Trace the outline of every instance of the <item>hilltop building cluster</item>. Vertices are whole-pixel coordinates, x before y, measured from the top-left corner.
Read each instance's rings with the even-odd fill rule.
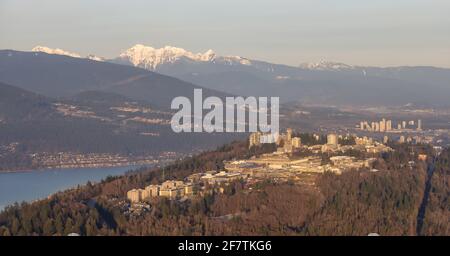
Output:
[[[240,161],[229,162],[225,164],[225,169],[245,173],[250,173],[250,176],[259,176],[264,177],[271,173],[270,170],[277,170],[276,175],[281,174],[280,170],[285,170],[291,173],[323,173],[328,171],[339,174],[347,170],[366,168],[370,168],[375,159],[371,158],[367,159],[359,160],[354,157],[346,156],[345,153],[351,150],[375,154],[378,153],[391,151],[392,149],[384,144],[367,137],[348,136],[340,136],[334,133],[327,134],[325,144],[309,145],[303,145],[300,138],[293,136],[292,129],[288,128],[285,134],[280,135],[276,143],[278,147],[277,152],[262,155],[258,158]],[[302,150],[307,150],[316,155],[306,157],[293,157],[293,153]],[[249,143],[250,147],[259,145],[256,140],[261,135],[257,133],[250,134]],[[331,157],[329,163],[324,163],[318,154],[328,153],[336,154],[339,156]],[[340,139],[348,140],[354,138],[354,144],[348,145],[342,145],[339,143]],[[320,135],[313,135],[318,143],[320,139]]]
[[[276,143],[277,146],[279,146],[279,150],[286,153],[290,153],[302,146],[301,138],[297,137],[293,137],[293,130],[290,128],[288,128],[285,134],[277,134],[274,136],[272,136],[259,132],[252,133],[249,138],[249,148],[256,146],[259,146],[264,143]],[[267,138],[273,138],[269,141],[263,141]]]
[[[272,153],[262,155],[259,157],[246,160],[234,161],[225,162],[225,168],[228,172],[235,173],[239,173],[241,176],[251,178],[254,180],[259,180],[270,179],[276,181],[293,181],[300,180],[302,175],[306,173],[311,174],[319,174],[327,172],[331,172],[337,174],[341,174],[342,172],[364,168],[370,168],[375,160],[374,158],[360,160],[349,156],[341,156],[331,157],[329,163],[325,163],[320,157],[315,156],[292,158],[280,153]]]
[[[333,133],[327,135],[325,144],[320,144],[321,138],[318,134],[312,137],[319,143],[315,145],[306,145],[302,144],[300,137],[295,137],[292,129],[287,129],[285,134],[280,134],[274,143],[278,146],[277,151],[260,155],[249,159],[225,161],[223,170],[198,172],[190,175],[183,181],[167,181],[159,185],[150,185],[142,189],[135,189],[128,191],[127,198],[133,203],[141,202],[153,197],[164,197],[172,200],[187,198],[197,193],[202,194],[206,193],[211,189],[216,191],[223,192],[224,186],[240,179],[248,186],[266,180],[270,180],[274,182],[290,182],[306,184],[314,184],[314,179],[310,179],[318,174],[329,172],[340,174],[347,171],[364,169],[371,170],[376,159],[370,157],[362,158],[346,155],[346,152],[350,150],[368,153],[378,153],[393,150],[383,144],[366,137],[351,137],[355,141],[349,145],[340,145],[340,140],[349,140],[351,135],[341,136]],[[262,145],[260,138],[265,134],[259,133],[254,133],[249,136],[250,147]],[[298,156],[302,151],[310,152],[306,155]]]
[[[163,182],[161,185],[150,185],[142,189],[133,189],[127,192],[127,199],[134,203],[142,202],[150,198],[161,197],[167,198],[171,200],[177,200],[191,197],[199,192],[202,194],[206,190],[206,186],[217,187],[222,193],[221,186],[240,179],[246,179],[249,177],[240,173],[224,171],[208,171],[191,174],[183,181],[179,181],[171,180]]]
[[[346,156],[345,153],[351,150],[375,154],[378,153],[391,151],[392,149],[384,144],[367,137],[348,136],[340,136],[334,133],[326,135],[326,144],[320,144],[320,135],[313,135],[318,144],[314,145],[303,145],[300,137],[294,137],[292,129],[288,128],[285,134],[279,135],[276,143],[278,147],[276,152],[262,155],[256,158],[245,160],[225,162],[225,169],[230,172],[236,172],[247,176],[253,178],[259,179],[270,178],[274,180],[292,180],[299,179],[298,174],[332,172],[338,174],[350,170],[365,168],[371,168],[376,158],[360,159],[350,156]],[[261,137],[261,133],[252,133],[249,138],[249,147],[261,145],[257,138]],[[306,150],[312,153],[312,156],[302,157],[295,157],[295,152]],[[324,153],[331,154],[336,154],[337,156],[331,157],[329,162],[324,162],[320,155]],[[339,140],[348,140],[354,138],[354,144],[348,145],[340,145]]]

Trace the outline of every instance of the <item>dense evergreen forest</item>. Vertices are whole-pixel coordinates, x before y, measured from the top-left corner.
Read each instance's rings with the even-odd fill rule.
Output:
[[[261,182],[255,189],[249,191],[241,180],[228,185],[222,194],[214,192],[182,202],[160,199],[150,200],[151,210],[141,215],[126,215],[117,202],[122,200],[129,189],[163,181],[167,179],[181,179],[192,173],[206,170],[221,169],[223,160],[246,158],[274,150],[274,146],[266,145],[261,148],[247,149],[247,143],[235,142],[214,150],[181,160],[163,168],[137,170],[121,177],[109,177],[100,183],[87,185],[56,194],[38,202],[17,204],[9,207],[0,214],[0,235],[66,235],[73,232],[83,235],[300,235],[366,235],[372,232],[376,232],[382,235],[416,235],[418,210],[423,200],[428,166],[435,163],[436,169],[431,181],[432,186],[421,235],[450,235],[449,226],[450,210],[448,200],[449,190],[450,150],[446,150],[435,158],[433,150],[430,146],[402,144],[393,145],[395,152],[382,154],[376,164],[378,172],[360,171],[352,171],[337,175],[329,173],[319,176],[314,188],[286,183]],[[413,166],[409,164],[412,159],[416,159],[418,153],[425,153],[429,155],[427,162],[419,161]]]

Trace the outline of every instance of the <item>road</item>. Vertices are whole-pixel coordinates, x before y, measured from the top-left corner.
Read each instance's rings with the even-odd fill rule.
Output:
[[[430,195],[432,177],[435,170],[435,159],[433,159],[433,160],[428,166],[427,171],[427,175],[425,184],[425,188],[421,204],[420,205],[418,212],[416,224],[416,236],[420,236],[422,232],[423,224],[427,207],[429,198],[429,193]]]

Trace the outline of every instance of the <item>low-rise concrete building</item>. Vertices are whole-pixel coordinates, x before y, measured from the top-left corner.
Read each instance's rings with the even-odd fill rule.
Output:
[[[187,183],[180,181],[169,180],[164,182],[160,185],[150,185],[142,189],[134,189],[127,192],[127,197],[131,202],[136,203],[152,197],[166,197],[172,199],[176,199],[181,198],[187,196],[191,196],[194,194],[193,183]]]
[[[133,189],[127,192],[127,197],[131,202],[136,203],[142,201],[143,197],[143,191],[145,191],[146,190],[138,189]]]
[[[159,195],[159,186],[157,185],[150,185],[146,187],[145,186],[145,190],[147,193],[147,197],[155,197]]]

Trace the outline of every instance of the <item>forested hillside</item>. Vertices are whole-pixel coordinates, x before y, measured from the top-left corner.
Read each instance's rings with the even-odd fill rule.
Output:
[[[374,232],[384,235],[416,235],[416,218],[425,187],[426,168],[431,162],[419,162],[412,168],[407,165],[411,158],[409,145],[397,145],[394,152],[384,154],[377,164],[380,172],[352,171],[341,175],[325,174],[320,176],[315,187],[283,183],[264,182],[257,185],[254,190],[249,191],[242,182],[237,181],[227,186],[222,193],[215,192],[180,202],[163,199],[151,200],[151,211],[138,215],[127,215],[120,203],[129,189],[157,183],[169,179],[181,179],[199,170],[221,169],[223,160],[244,158],[275,150],[269,145],[265,148],[248,150],[246,143],[236,142],[221,148],[179,161],[164,168],[147,170],[142,169],[122,177],[110,177],[98,184],[90,184],[59,193],[41,201],[8,207],[0,216],[0,235],[23,235],[27,234],[48,235],[65,235],[74,232],[84,235],[231,235],[235,234],[250,235],[365,235]],[[449,234],[445,219],[449,219],[448,202],[448,183],[438,182],[441,178],[437,175],[427,214],[427,218],[424,230],[427,235]],[[448,150],[437,159],[441,164],[437,173],[448,171]],[[432,155],[432,148],[423,146],[422,152]]]
[[[229,142],[243,134],[215,133],[174,133],[170,127],[170,121],[174,113],[157,107],[146,101],[137,101],[115,93],[96,91],[88,91],[66,98],[52,98],[44,96],[0,82],[0,170],[33,169],[47,167],[40,159],[45,159],[63,153],[71,158],[71,155],[101,154],[118,155],[131,158],[136,157],[157,157],[163,152],[189,153],[212,148]],[[44,156],[36,160],[37,155]]]

